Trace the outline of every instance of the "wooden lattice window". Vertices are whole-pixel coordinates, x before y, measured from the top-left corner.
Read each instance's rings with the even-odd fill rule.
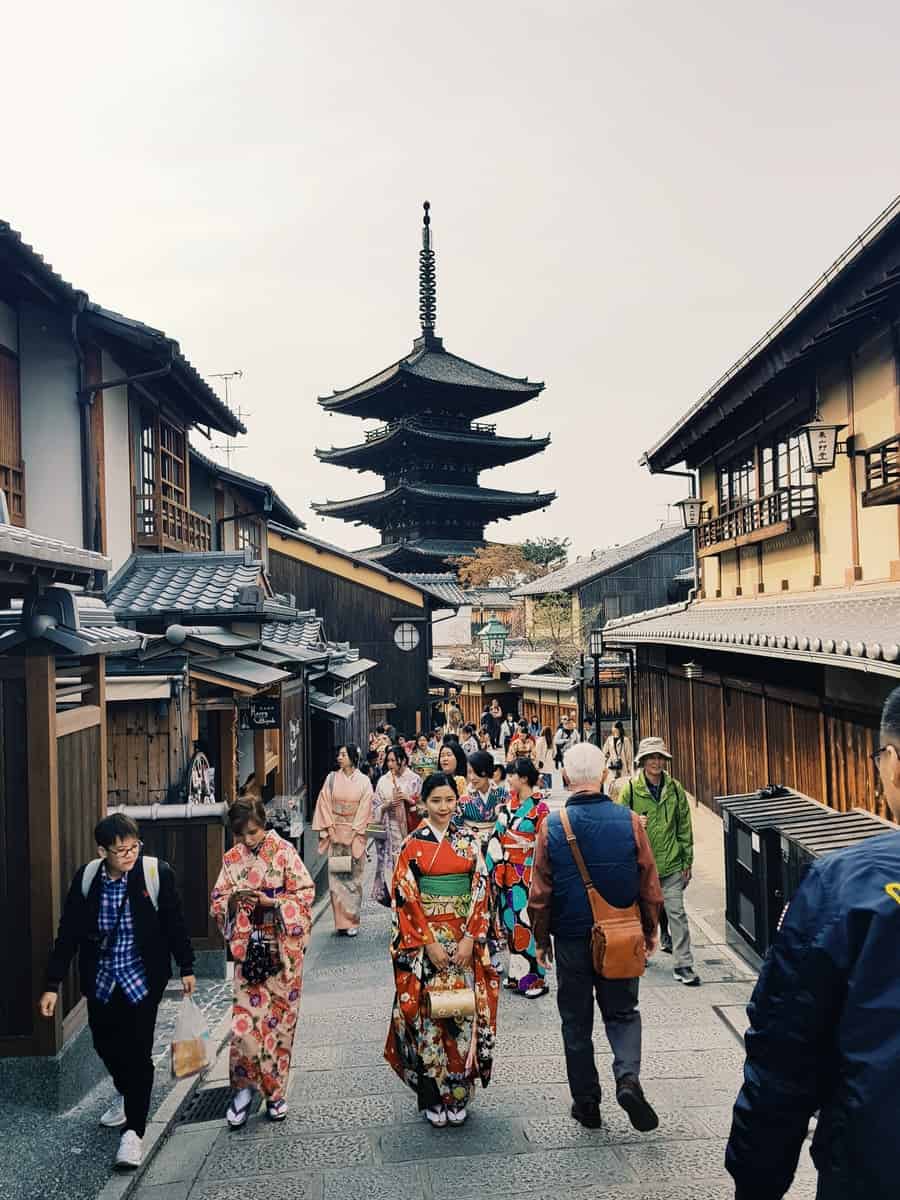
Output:
[[[236,521],[236,541],[238,550],[249,550],[255,559],[261,559],[262,547],[262,533],[260,521],[256,518],[242,517]]]
[[[187,508],[187,472],[185,460],[185,432],[161,418],[159,422],[160,480],[162,496]]]
[[[5,492],[12,524],[21,526],[25,524],[25,505],[24,466],[21,456],[21,424],[18,358],[0,347],[0,488]]]

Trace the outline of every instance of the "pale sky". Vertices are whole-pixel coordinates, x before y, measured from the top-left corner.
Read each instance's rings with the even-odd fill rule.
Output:
[[[167,331],[202,373],[243,370],[231,398],[251,415],[232,466],[270,481],[316,535],[355,549],[378,541],[375,531],[313,516],[308,503],[379,490],[379,477],[318,465],[313,448],[358,442],[367,423],[322,413],[315,398],[358,381],[407,353],[417,332],[417,264],[422,200],[431,200],[438,275],[438,329],[448,349],[496,370],[546,381],[541,398],[497,419],[501,433],[552,433],[553,446],[538,459],[482,474],[486,486],[559,492],[550,510],[488,527],[492,541],[569,535],[576,553],[634,538],[657,526],[686,484],[649,476],[636,460],[900,191],[900,6],[887,0],[645,2],[454,0],[454,4],[208,0],[3,5],[3,152],[0,161],[0,211],[61,274],[101,303]]]

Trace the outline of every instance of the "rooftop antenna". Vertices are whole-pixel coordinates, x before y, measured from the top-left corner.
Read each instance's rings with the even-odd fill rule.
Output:
[[[225,404],[231,411],[231,384],[233,379],[243,379],[243,371],[239,369],[231,372],[213,373],[208,377],[224,380]],[[226,458],[226,464],[230,470],[232,455],[237,451],[246,447],[246,443],[236,444],[233,438],[227,436],[223,443],[211,443],[210,448],[223,451]],[[239,420],[253,414],[238,405],[235,414]]]
[[[436,309],[436,279],[435,256],[432,244],[431,233],[430,202],[425,201],[423,205],[424,212],[422,236],[422,248],[419,255],[419,311],[422,334],[426,343],[435,339]]]

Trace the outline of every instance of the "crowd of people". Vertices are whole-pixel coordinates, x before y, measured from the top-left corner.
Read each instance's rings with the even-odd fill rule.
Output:
[[[561,726],[566,803],[561,810],[547,803],[541,744],[527,721],[510,727],[507,765],[486,749],[463,750],[459,731],[407,740],[384,728],[372,735],[376,772],[363,767],[357,747],[344,745],[318,796],[313,824],[326,862],[335,931],[351,938],[359,930],[366,849],[372,839],[378,848],[371,896],[392,910],[389,952],[396,986],[383,1054],[434,1128],[463,1125],[478,1080],[487,1087],[496,1050],[499,988],[535,1002],[548,994],[547,971],[554,968],[573,1118],[589,1129],[600,1126],[601,1091],[592,1042],[596,1001],[613,1054],[616,1099],[637,1131],[651,1132],[660,1122],[641,1085],[640,976],[659,943],[663,911],[676,981],[697,987],[682,894],[691,881],[693,851],[690,805],[662,738],[644,737],[633,757],[623,728],[615,725],[604,745]],[[889,1154],[900,998],[890,966],[900,920],[900,837],[890,833],[816,863],[787,911],[751,1001],[745,1081],[737,1102],[726,1158],[740,1200],[780,1200],[788,1190],[811,1115],[820,1112],[813,1148],[822,1197],[881,1196],[893,1170]],[[116,1164],[139,1166],[153,1080],[152,1045],[157,1010],[175,958],[185,996],[194,992],[193,955],[170,866],[143,854],[136,823],[113,813],[95,827],[98,858],[75,873],[49,962],[39,1011],[53,1018],[60,984],[76,951],[94,1044],[119,1094],[100,1122],[122,1130]],[[312,916],[314,884],[295,847],[267,826],[265,805],[249,795],[232,804],[228,816],[233,837],[211,895],[211,909],[235,962],[228,1126],[244,1126],[258,1092],[269,1120],[282,1122]],[[888,803],[900,820],[900,687],[885,703],[880,748],[873,754]]]

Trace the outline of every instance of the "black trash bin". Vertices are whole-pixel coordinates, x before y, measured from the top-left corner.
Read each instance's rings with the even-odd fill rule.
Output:
[[[815,830],[784,830],[780,832],[780,849],[783,868],[785,903],[789,902],[795,894],[813,861],[832,852],[885,833],[898,830],[896,825],[864,810],[853,810],[847,813],[836,813],[833,821]]]
[[[780,832],[813,833],[837,814],[826,806],[801,793],[785,788],[769,787],[761,792],[720,797],[715,798],[723,819],[726,886],[726,918],[730,926],[761,956],[765,954],[774,936],[785,901]]]

